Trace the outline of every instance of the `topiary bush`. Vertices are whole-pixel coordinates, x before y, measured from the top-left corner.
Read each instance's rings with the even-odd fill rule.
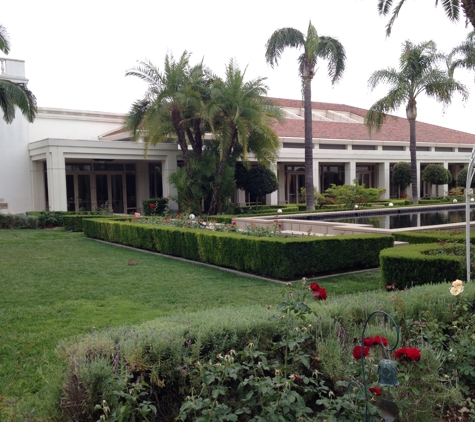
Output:
[[[466,279],[466,274],[463,263],[463,257],[443,254],[441,253],[445,245],[434,243],[432,244],[415,244],[382,250],[380,254],[380,262],[381,274],[384,282],[388,285],[393,285],[399,289],[404,289],[418,285],[434,283],[440,283],[456,279]]]

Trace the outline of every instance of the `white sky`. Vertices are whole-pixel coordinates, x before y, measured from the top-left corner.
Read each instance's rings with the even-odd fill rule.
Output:
[[[386,38],[384,31],[388,18],[378,17],[376,0],[310,0],[288,1],[250,0],[231,1],[219,0],[187,0],[175,1],[153,0],[40,0],[17,0],[3,2],[1,22],[9,32],[12,47],[9,57],[26,61],[26,72],[30,88],[36,95],[39,106],[61,108],[126,113],[133,101],[143,96],[146,86],[141,80],[125,76],[125,71],[135,65],[137,60],[148,59],[161,68],[166,52],[172,52],[178,58],[185,49],[192,53],[192,64],[202,60],[216,73],[222,75],[226,64],[232,57],[246,70],[248,78],[267,76],[268,96],[301,99],[296,50],[289,50],[284,53],[278,67],[270,68],[264,58],[266,42],[275,29],[291,26],[305,33],[310,19],[320,34],[338,38],[346,49],[347,67],[341,82],[333,87],[326,73],[326,62],[321,62],[312,86],[312,100],[368,108],[388,91],[386,87],[370,92],[366,84],[372,71],[388,67],[397,67],[402,42],[407,39],[415,43],[433,39],[441,51],[448,52],[464,40],[471,27],[466,28],[464,20],[451,24],[440,5],[436,9],[433,1],[409,0],[402,10],[390,37]],[[475,134],[475,90],[474,73],[461,71],[455,76],[470,88],[471,97],[465,105],[458,95],[444,114],[440,103],[420,97],[418,103],[418,120]],[[405,118],[405,109],[397,113]]]

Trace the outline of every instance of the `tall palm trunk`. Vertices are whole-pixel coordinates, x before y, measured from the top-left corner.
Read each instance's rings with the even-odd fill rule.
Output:
[[[417,103],[415,98],[410,98],[408,103],[406,107],[406,116],[409,122],[410,130],[410,148],[411,170],[412,199],[413,204],[418,204],[419,198],[418,188],[417,171],[416,146],[416,129],[417,107]]]
[[[304,78],[304,114],[305,136],[305,178],[306,200],[306,210],[315,210],[313,171],[313,142],[312,119],[311,87],[311,78]]]
[[[416,123],[415,119],[409,119],[410,131],[410,149],[411,171],[412,200],[413,204],[418,204],[419,197],[418,190],[417,170],[416,147]]]

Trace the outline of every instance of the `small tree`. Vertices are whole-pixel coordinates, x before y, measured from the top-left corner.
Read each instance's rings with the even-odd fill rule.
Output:
[[[278,189],[279,185],[275,173],[265,167],[261,166],[255,166],[250,169],[247,173],[244,179],[242,184],[245,191],[251,194],[258,196],[262,196],[273,192]],[[256,209],[258,204],[256,199]]]
[[[401,192],[403,190],[410,185],[411,181],[411,167],[410,163],[404,162],[399,162],[394,165],[392,175],[392,181],[398,188],[398,198],[400,198]]]
[[[457,186],[461,187],[465,189],[466,185],[467,174],[468,170],[466,167],[459,172],[457,176],[456,181]],[[473,189],[474,187],[475,189],[475,178],[472,178],[470,187]]]
[[[421,177],[423,181],[433,184],[437,185],[437,187],[440,185],[447,184],[449,181],[448,171],[442,166],[438,164],[430,164],[425,167],[422,173]],[[430,197],[432,197],[432,188],[430,192]]]

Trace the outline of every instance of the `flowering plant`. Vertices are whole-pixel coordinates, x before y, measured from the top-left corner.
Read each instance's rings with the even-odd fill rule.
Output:
[[[463,282],[462,281],[457,279],[452,283],[452,287],[450,289],[450,293],[454,296],[456,296],[463,292],[464,290]]]
[[[312,290],[314,298],[317,299],[322,300],[326,300],[327,298],[327,294],[325,289],[318,284],[314,282],[313,281],[310,285],[310,289]]]
[[[421,355],[421,353],[419,349],[415,348],[404,348],[404,347],[395,351],[394,355],[397,360],[406,361],[420,361]]]

